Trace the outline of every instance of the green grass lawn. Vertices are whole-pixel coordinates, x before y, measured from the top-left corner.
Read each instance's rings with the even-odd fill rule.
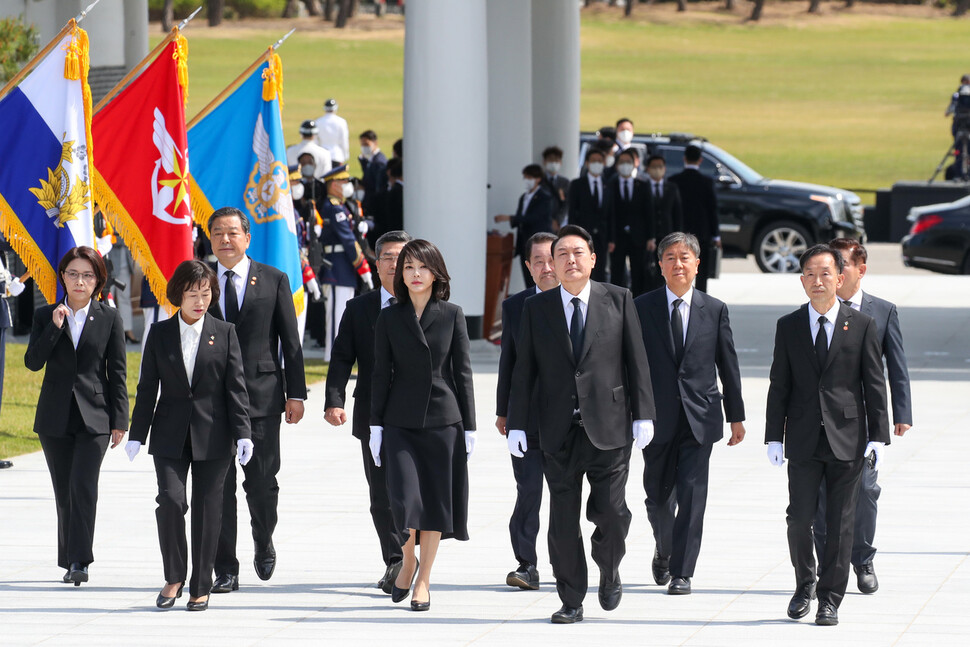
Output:
[[[39,392],[43,378],[43,371],[31,372],[24,365],[23,358],[27,346],[23,344],[8,344],[6,348],[5,375],[2,408],[0,412],[0,459],[40,450],[40,446],[36,435],[33,431],[33,424]],[[140,361],[140,352],[128,352],[127,357],[127,383],[130,404],[133,408],[137,382],[138,368]],[[319,359],[309,358],[305,360],[306,383],[311,384],[325,380],[328,365]],[[313,415],[310,411],[306,415]]]

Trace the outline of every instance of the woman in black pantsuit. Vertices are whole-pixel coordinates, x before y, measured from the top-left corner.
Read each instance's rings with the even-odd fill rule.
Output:
[[[58,280],[66,295],[59,303],[39,308],[34,314],[32,330],[25,356],[25,366],[34,372],[46,368],[37,407],[34,428],[39,437],[52,479],[57,511],[58,565],[66,570],[63,581],[79,584],[88,581],[88,566],[93,560],[93,544],[100,469],[109,441],[114,448],[121,442],[128,426],[128,400],[126,384],[126,356],[123,324],[118,311],[91,299],[100,293],[107,279],[106,269],[99,253],[90,247],[80,246],[67,252],[58,265]]]
[[[412,610],[423,611],[430,607],[430,574],[441,537],[467,540],[468,461],[475,444],[474,394],[466,324],[461,308],[449,302],[449,276],[438,248],[421,239],[409,242],[400,253],[394,287],[397,303],[382,310],[375,327],[375,362],[372,385],[371,440],[370,447],[376,465],[380,466],[380,448],[385,443],[387,481],[393,519],[399,528],[409,529],[402,567],[392,590],[392,601],[399,602],[407,597],[413,581]],[[421,546],[420,565],[415,556],[415,543]]]
[[[156,517],[166,583],[155,602],[159,608],[171,608],[182,591],[187,572],[187,551],[185,531],[187,471],[192,470],[192,570],[188,611],[207,610],[216,551],[221,526],[223,493],[227,471],[232,460],[234,442],[240,464],[245,465],[252,455],[251,429],[248,413],[249,403],[239,345],[234,326],[206,314],[211,302],[218,299],[219,285],[213,269],[199,260],[181,262],[167,285],[167,300],[180,307],[177,316],[152,325],[146,342],[127,452],[132,461],[152,430],[149,452],[153,455],[158,485]]]

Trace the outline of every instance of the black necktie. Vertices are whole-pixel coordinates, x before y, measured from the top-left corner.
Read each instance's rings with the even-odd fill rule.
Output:
[[[225,320],[231,323],[235,323],[238,318],[239,311],[237,294],[233,278],[235,275],[232,270],[227,270],[225,273],[226,280],[225,285]]]
[[[594,177],[592,191],[592,198],[594,203],[596,207],[599,207],[599,202],[598,181]]]
[[[654,187],[654,195],[658,200],[662,198],[661,193],[660,184],[655,182]]]
[[[570,335],[574,357],[574,361],[578,364],[580,360],[584,339],[584,324],[581,309],[581,301],[578,297],[574,297],[571,301],[574,308],[571,318]]]
[[[675,357],[678,365],[681,363],[684,352],[684,338],[683,321],[679,311],[679,307],[683,301],[682,299],[675,299],[673,303],[670,320],[675,352]]]
[[[846,306],[851,309],[854,309],[851,301],[849,300],[842,300],[842,303]]]
[[[388,306],[394,305],[398,303],[397,297],[393,296],[388,299]]]
[[[624,199],[628,202],[632,200],[632,188],[631,184],[632,180],[624,180],[626,190],[626,194]]]
[[[827,335],[825,328],[825,323],[827,320],[825,316],[819,316],[818,320],[819,326],[819,330],[815,338],[815,351],[819,362],[820,368],[824,369],[828,352]]]

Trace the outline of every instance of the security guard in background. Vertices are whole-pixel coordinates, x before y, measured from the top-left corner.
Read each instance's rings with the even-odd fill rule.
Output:
[[[12,276],[8,270],[8,252],[12,255],[13,251],[4,238],[0,234],[0,404],[2,404],[5,354],[6,330],[12,326],[13,322],[9,305],[7,301],[7,295],[14,297],[18,296],[24,291],[25,287],[18,277]],[[0,455],[0,469],[5,469],[14,466],[11,461],[3,460]]]
[[[337,327],[342,317],[347,301],[354,297],[358,275],[369,288],[373,287],[370,268],[354,235],[351,215],[343,202],[354,194],[346,164],[332,169],[324,178],[328,200],[322,207],[323,228],[321,236],[324,259],[331,264],[328,268],[325,263],[321,282],[329,291],[326,302],[326,342],[324,346],[324,360],[329,362]]]

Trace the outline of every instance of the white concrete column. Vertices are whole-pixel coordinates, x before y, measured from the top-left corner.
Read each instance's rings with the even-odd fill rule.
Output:
[[[148,20],[148,0],[124,0],[124,32],[125,36],[124,47],[124,66],[129,70],[142,60],[149,53]]]
[[[469,323],[469,332],[473,339],[481,337],[485,280],[487,215],[486,210],[486,192],[488,137],[488,90],[485,0],[409,0],[406,14],[403,129],[404,133],[404,226],[413,236],[428,239],[441,249],[451,277],[451,300],[462,307]]]
[[[536,159],[544,148],[551,145],[559,145],[564,151],[562,174],[568,177],[576,177],[578,165],[578,141],[580,122],[580,3],[572,0],[532,0],[532,66],[533,150]]]

